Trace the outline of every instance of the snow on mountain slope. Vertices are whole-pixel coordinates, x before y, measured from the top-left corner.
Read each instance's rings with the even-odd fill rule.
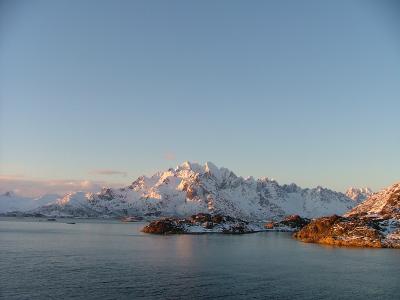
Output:
[[[10,191],[0,195],[0,213],[5,213],[15,211],[26,211],[34,209],[55,201],[60,196],[55,194],[47,194],[38,198],[32,198],[19,196],[14,193]]]
[[[346,196],[359,203],[363,201],[373,194],[373,192],[370,188],[366,187],[362,188],[350,187],[352,188],[347,189],[345,193]]]
[[[278,219],[289,214],[298,214],[305,217],[313,217],[332,214],[342,214],[352,208],[356,203],[344,194],[319,187],[312,189],[303,189],[294,184],[288,185],[279,185],[276,181],[266,178],[259,179],[238,177],[231,171],[225,168],[219,168],[208,161],[204,166],[196,163],[185,162],[174,169],[170,169],[164,172],[159,172],[150,177],[142,176],[127,187],[119,189],[104,188],[100,193],[72,193],[53,204],[42,207],[37,211],[49,215],[102,216],[129,214],[140,215],[186,216],[201,212],[216,213],[244,219]]]
[[[372,195],[366,200],[348,212],[345,216],[354,217],[352,216],[360,217],[364,216],[368,217],[395,218],[400,220],[400,183],[396,183],[379,192]]]

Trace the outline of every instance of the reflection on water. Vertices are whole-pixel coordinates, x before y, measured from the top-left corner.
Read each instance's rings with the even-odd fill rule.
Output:
[[[175,240],[176,242],[175,244],[177,256],[179,256],[182,261],[189,262],[192,258],[193,260],[192,254],[193,256],[193,240],[190,236],[186,235],[180,235],[182,236],[178,236]]]
[[[397,290],[400,283],[400,251],[387,249],[366,249],[330,247],[296,242],[286,233],[260,233],[244,235],[192,235],[160,236],[143,234],[139,230],[144,224],[97,221],[75,220],[76,224],[66,224],[68,220],[53,222],[26,221],[3,218],[0,222],[0,298],[5,299],[200,299],[206,298],[255,299],[277,298],[284,299],[362,299],[375,297],[381,299],[399,299]]]

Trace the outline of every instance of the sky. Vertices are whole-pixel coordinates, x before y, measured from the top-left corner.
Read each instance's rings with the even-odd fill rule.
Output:
[[[96,188],[100,185],[125,185],[143,174],[150,175],[188,160],[203,163],[207,161],[229,168],[239,176],[270,177],[281,183],[294,182],[304,187],[323,186],[341,191],[350,186],[368,186],[376,190],[400,180],[400,5],[393,0],[284,1],[94,1],[47,1],[1,0],[0,5],[0,190],[14,189],[24,194],[59,190]]]

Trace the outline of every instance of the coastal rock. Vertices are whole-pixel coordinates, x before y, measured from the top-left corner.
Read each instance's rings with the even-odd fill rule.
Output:
[[[309,224],[311,220],[307,218],[303,218],[298,215],[289,215],[291,216],[287,216],[284,220],[279,223],[286,226],[287,226],[298,229],[302,228],[308,224]]]
[[[396,183],[381,191],[372,195],[363,202],[345,214],[343,217],[335,215],[329,217],[317,218],[298,232],[294,234],[294,237],[305,242],[309,242],[333,245],[346,246],[384,248],[400,248],[400,183]]]
[[[157,234],[173,234],[184,233],[184,228],[178,219],[166,218],[165,219],[161,219],[159,220],[153,221],[148,225],[143,228],[142,231],[146,233]]]
[[[146,233],[157,234],[172,234],[195,233],[216,233],[239,234],[256,232],[263,230],[258,226],[250,223],[246,221],[228,216],[216,215],[213,216],[209,214],[199,213],[200,214],[193,215],[189,218],[182,219],[176,218],[165,218],[153,221],[143,228],[142,231]]]
[[[269,222],[267,223],[266,223],[264,227],[267,229],[274,229],[276,223],[274,222]]]
[[[299,230],[305,226],[310,223],[311,220],[307,218],[303,218],[298,215],[290,215],[286,217],[281,221],[279,222],[269,222],[264,225],[265,229],[272,230],[292,231],[296,231]]]
[[[339,246],[363,247],[382,248],[400,248],[400,223],[395,220],[387,220],[367,218],[348,217],[334,216],[318,218],[314,220],[293,235],[296,238],[304,242],[325,244]]]

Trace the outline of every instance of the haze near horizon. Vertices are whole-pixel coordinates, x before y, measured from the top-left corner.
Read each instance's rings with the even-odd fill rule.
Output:
[[[350,186],[369,186],[376,191],[399,180],[398,172],[400,161],[398,157],[400,120],[396,112],[400,109],[400,72],[399,5],[394,1],[337,1],[329,3],[317,1],[256,1],[249,3],[237,1],[199,2],[173,1],[119,1],[117,5],[110,1],[1,1],[0,9],[0,186],[5,190],[12,188],[27,191],[28,187],[46,193],[52,186],[55,190],[94,189],[104,184],[115,186],[127,184],[143,174],[149,175],[187,161],[210,162],[230,169],[240,176],[271,177],[282,183],[295,183],[304,187],[322,186],[341,191]]]

